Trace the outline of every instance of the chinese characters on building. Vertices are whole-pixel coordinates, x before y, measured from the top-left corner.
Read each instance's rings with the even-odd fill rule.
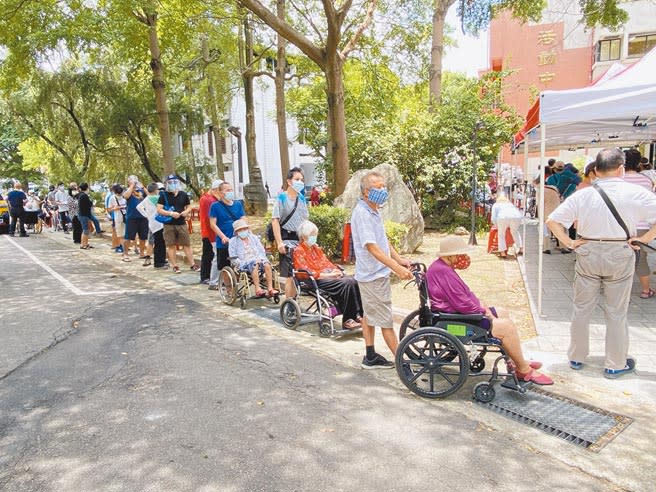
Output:
[[[556,64],[557,53],[555,48],[556,42],[556,33],[552,30],[544,30],[538,32],[537,44],[543,49],[538,54],[538,65],[542,71],[538,74],[538,78],[541,83],[546,84],[555,79],[556,75],[554,72],[549,70],[549,66]]]

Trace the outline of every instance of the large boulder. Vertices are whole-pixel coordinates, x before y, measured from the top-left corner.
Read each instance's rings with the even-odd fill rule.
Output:
[[[389,194],[388,202],[380,209],[384,221],[390,220],[409,226],[409,231],[402,244],[401,253],[412,253],[423,243],[424,221],[419,208],[409,188],[405,185],[397,168],[388,164],[381,164],[370,170],[361,170],[356,172],[347,183],[344,193],[335,199],[334,205],[342,208],[353,209],[361,195],[360,188],[360,180],[368,171],[376,171],[385,177],[386,184]]]

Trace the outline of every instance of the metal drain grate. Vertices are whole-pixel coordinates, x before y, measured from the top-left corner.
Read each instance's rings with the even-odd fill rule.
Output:
[[[492,402],[479,404],[516,421],[529,425],[571,443],[596,452],[600,450],[634,421],[629,417],[617,414],[559,395],[544,390],[538,387],[533,387],[523,394],[497,386],[497,396]]]

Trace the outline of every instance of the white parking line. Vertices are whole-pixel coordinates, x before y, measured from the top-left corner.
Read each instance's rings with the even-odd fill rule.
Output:
[[[115,294],[115,295],[127,293],[140,293],[147,292],[147,289],[127,290],[93,291],[84,291],[75,286],[68,280],[38,258],[28,250],[6,235],[6,240],[22,252],[36,264],[42,268],[74,294],[78,296],[108,295]]]

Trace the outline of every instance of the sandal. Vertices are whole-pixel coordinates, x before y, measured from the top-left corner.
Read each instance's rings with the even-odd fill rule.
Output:
[[[279,294],[279,291],[273,288],[268,290],[268,296],[271,297],[272,297]]]
[[[180,274],[181,272],[180,267],[176,265],[177,266],[173,266],[172,269],[173,273]]]
[[[353,330],[361,327],[361,324],[352,319],[350,319],[342,323],[342,327],[347,330]]]
[[[131,262],[131,260],[128,256],[124,256],[122,259],[123,262]]]
[[[258,297],[265,297],[267,293],[266,292],[264,289],[258,289],[255,294],[257,298]]]
[[[650,288],[648,291],[642,291],[639,297],[642,299],[648,299],[654,297],[655,294],[656,296],[656,291]]]
[[[525,373],[521,373],[517,370],[515,373],[519,381],[532,382],[539,385],[552,385],[553,381],[550,377],[544,374],[537,373],[535,369],[531,368],[529,372]]]
[[[200,266],[196,264],[192,264],[194,265],[191,265],[190,269],[195,272],[200,271]]]

